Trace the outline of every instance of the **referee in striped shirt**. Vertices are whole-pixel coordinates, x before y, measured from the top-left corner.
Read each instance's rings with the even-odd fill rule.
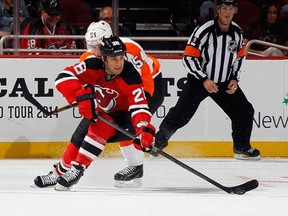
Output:
[[[232,132],[234,156],[237,159],[256,160],[260,160],[260,151],[250,146],[250,139],[252,130],[254,111],[252,104],[247,99],[238,84],[242,62],[244,58],[243,33],[240,27],[231,20],[238,9],[236,0],[217,0],[216,12],[218,16],[213,20],[207,22],[201,26],[197,27],[192,34],[185,48],[183,59],[183,64],[188,73],[188,78],[184,88],[175,106],[170,109],[167,115],[161,123],[158,131],[156,135],[155,147],[162,149],[166,147],[171,136],[180,128],[186,125],[194,115],[201,102],[208,96],[214,100],[230,118],[232,122]],[[152,152],[156,157],[157,153]]]

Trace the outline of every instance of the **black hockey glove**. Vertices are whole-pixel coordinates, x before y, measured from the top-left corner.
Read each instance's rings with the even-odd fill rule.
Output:
[[[168,137],[163,135],[158,131],[156,134],[155,139],[154,147],[155,147],[160,150],[161,150],[168,146],[168,142],[169,138]],[[149,153],[153,156],[157,157],[160,154],[156,151],[158,150],[154,151],[150,151]]]

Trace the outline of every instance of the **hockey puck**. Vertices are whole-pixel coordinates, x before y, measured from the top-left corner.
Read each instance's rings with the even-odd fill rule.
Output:
[[[246,193],[246,190],[242,187],[240,187],[236,189],[235,193],[239,195],[242,195]]]

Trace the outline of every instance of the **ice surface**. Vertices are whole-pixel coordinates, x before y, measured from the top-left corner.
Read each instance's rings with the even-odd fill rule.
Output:
[[[79,182],[71,191],[65,192],[56,191],[52,188],[30,188],[36,175],[47,174],[51,169],[53,164],[58,161],[54,159],[40,159],[14,160],[6,159],[0,160],[0,207],[0,216],[91,216],[177,216],[241,216],[245,215],[262,216],[287,216],[288,190],[287,159],[262,159],[258,161],[239,161],[232,159],[213,159],[209,158],[189,159],[179,159],[193,168],[225,186],[235,186],[255,178],[261,183],[258,188],[248,192],[244,195],[231,195],[223,191],[199,177],[164,158],[145,159],[143,184],[141,188],[118,189],[114,187],[113,175],[126,166],[125,161],[121,158],[98,158],[89,168]]]

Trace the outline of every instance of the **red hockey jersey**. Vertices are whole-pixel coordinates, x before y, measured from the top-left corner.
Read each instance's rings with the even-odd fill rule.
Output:
[[[72,66],[65,68],[58,76],[55,83],[56,87],[63,95],[70,104],[76,101],[76,92],[83,87],[81,85],[89,84],[95,86],[95,96],[98,106],[96,111],[101,112],[110,113],[116,111],[127,111],[131,112],[132,124],[135,127],[139,121],[145,121],[150,122],[151,118],[151,114],[149,110],[147,101],[144,94],[143,85],[140,75],[130,62],[125,61],[123,70],[120,75],[116,76],[106,74],[104,70],[104,63],[99,58],[89,58],[82,62],[78,63]]]
[[[76,44],[74,40],[69,39],[65,38],[61,39],[50,38],[42,39],[30,38],[32,39],[21,39],[20,46],[20,48],[25,49],[36,49],[34,48],[40,49],[38,48],[47,49],[76,49]],[[25,35],[71,35],[71,33],[68,28],[66,24],[61,22],[56,25],[52,32],[44,25],[40,17],[39,19],[35,19],[28,23],[23,33]]]

